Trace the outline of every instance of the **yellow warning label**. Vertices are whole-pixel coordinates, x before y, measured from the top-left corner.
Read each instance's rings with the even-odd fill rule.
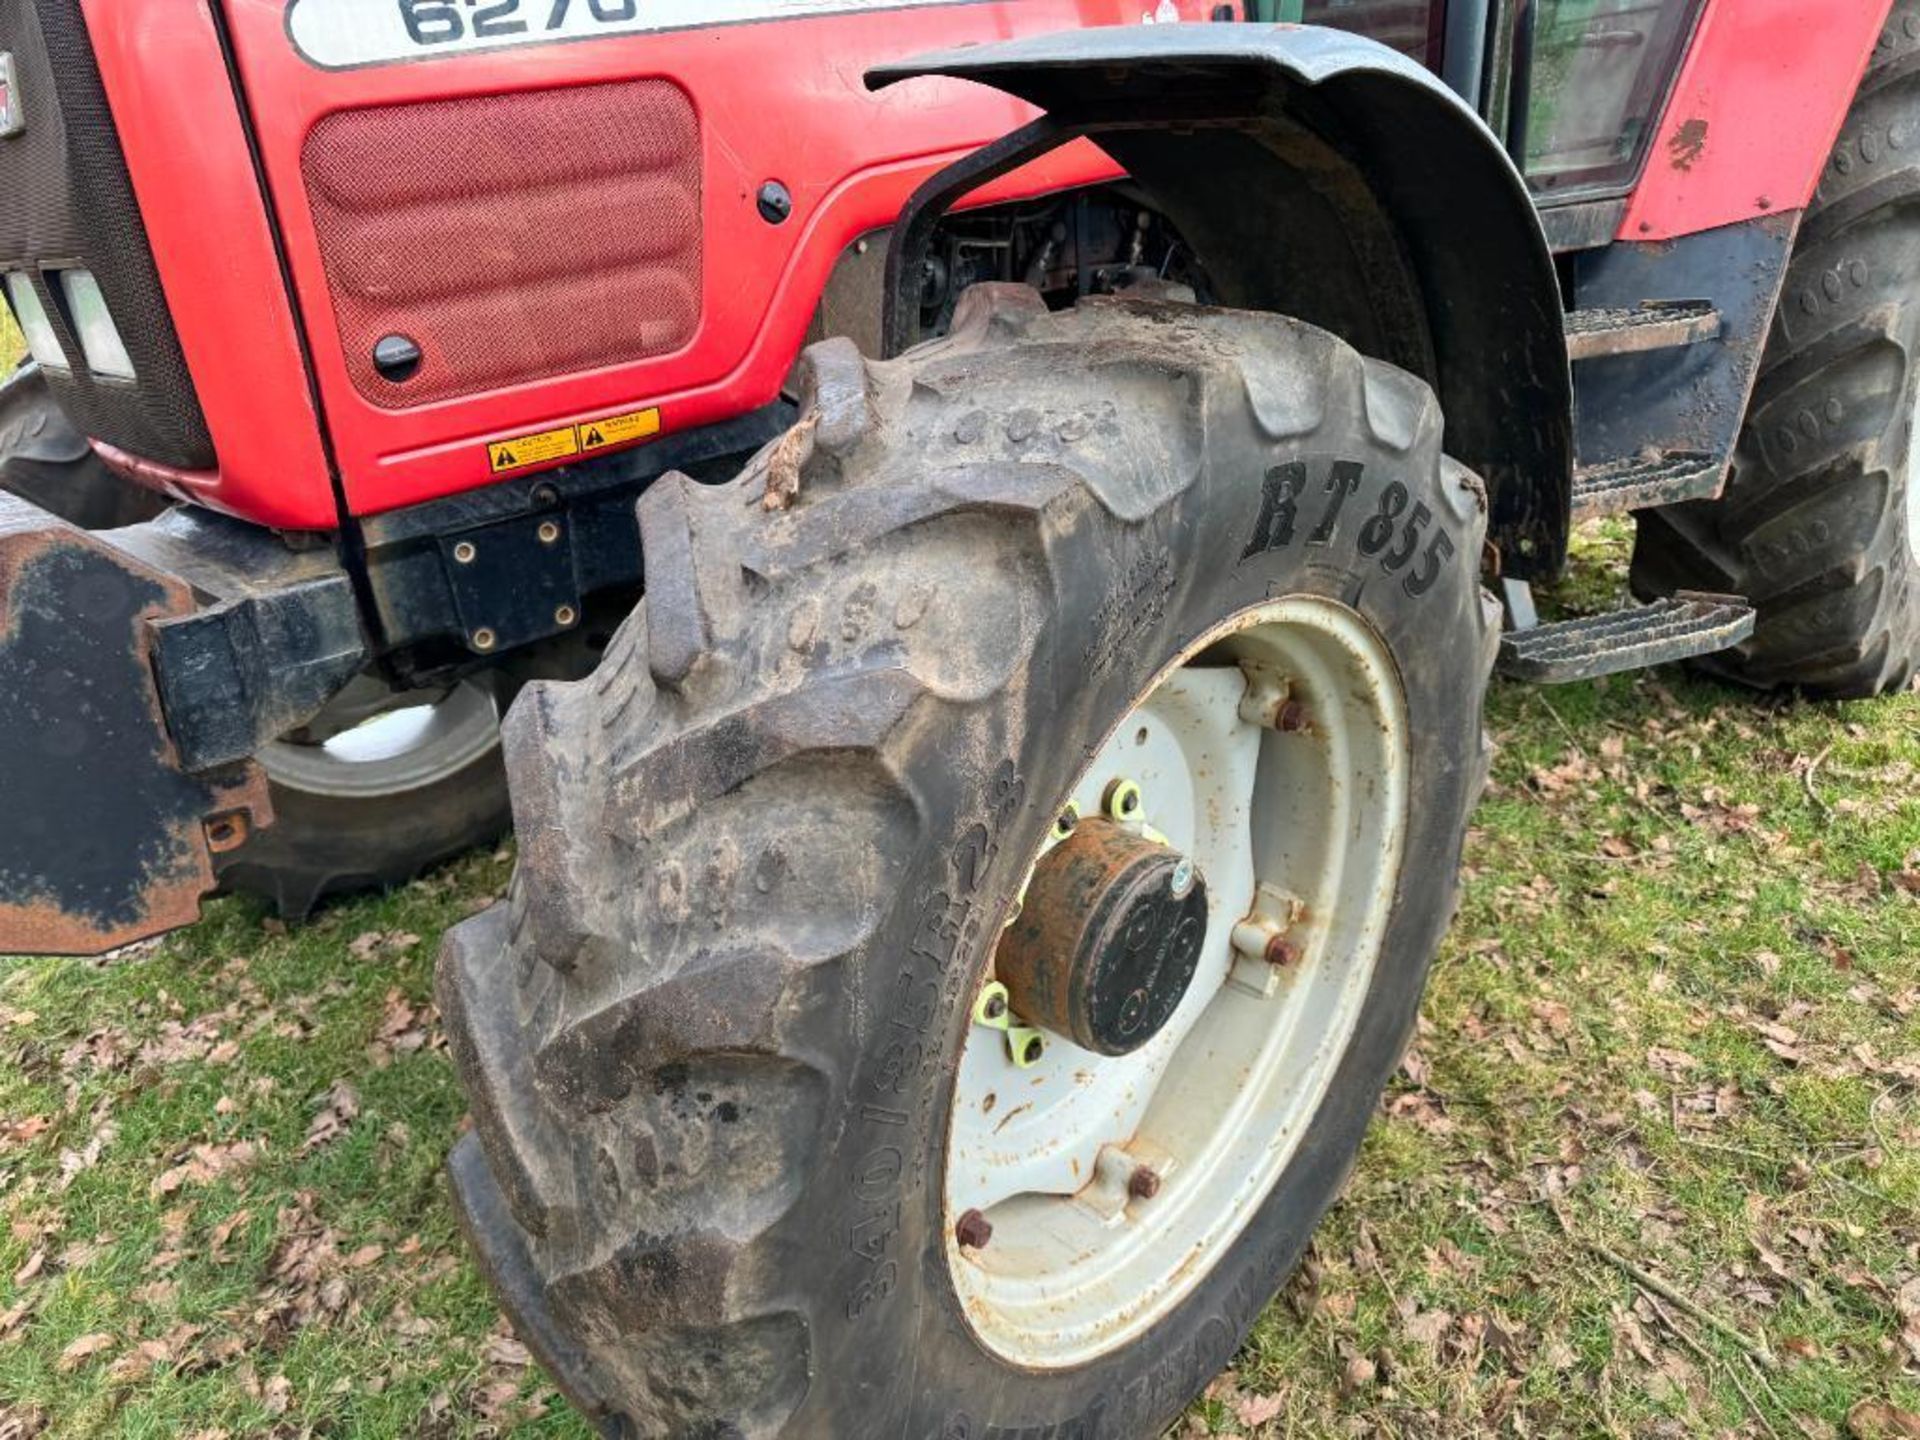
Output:
[[[581,452],[587,453],[606,448],[634,443],[658,434],[661,428],[660,410],[656,407],[582,423],[578,427]]]
[[[579,454],[582,448],[579,435],[574,427],[569,426],[488,443],[491,472],[497,474]]]

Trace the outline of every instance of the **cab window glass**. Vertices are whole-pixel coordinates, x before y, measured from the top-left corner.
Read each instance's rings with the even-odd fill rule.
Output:
[[[1521,134],[1527,177],[1540,195],[1589,194],[1630,184],[1638,169],[1693,23],[1698,0],[1533,0],[1516,59],[1516,92],[1512,117]],[[1530,54],[1524,35],[1531,23]]]

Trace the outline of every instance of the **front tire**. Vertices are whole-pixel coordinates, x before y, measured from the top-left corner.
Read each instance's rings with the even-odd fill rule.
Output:
[[[439,996],[477,1125],[452,1162],[462,1216],[517,1327],[576,1403],[614,1435],[978,1437],[998,1428],[1139,1438],[1155,1434],[1225,1364],[1337,1193],[1414,1020],[1429,961],[1450,918],[1465,821],[1485,772],[1479,714],[1498,626],[1476,579],[1486,501],[1478,480],[1440,454],[1441,415],[1424,385],[1290,319],[1105,300],[1056,316],[1015,286],[970,290],[949,338],[882,364],[831,341],[806,357],[813,451],[790,509],[764,505],[772,453],[712,490],[669,475],[641,501],[649,592],[590,681],[529,686],[504,727],[522,852],[508,901],[450,932],[439,966]],[[1333,945],[1337,916],[1302,920],[1301,978],[1353,969],[1361,989],[1305,1117],[1200,1255],[1161,1253],[1165,1305],[1047,1360],[976,1324],[955,1284],[949,1163],[970,1035],[1004,926],[1068,800],[1174,665],[1248,668],[1230,635],[1311,613],[1370,664],[1394,711],[1370,743],[1333,722],[1350,698],[1332,649],[1303,660],[1259,745],[1259,796],[1297,811],[1265,833],[1267,853],[1343,854],[1345,828],[1311,849],[1299,835],[1328,821],[1395,830],[1375,932]],[[1353,745],[1391,751],[1401,790],[1287,790],[1294,762]],[[1187,1177],[1174,1171],[1154,1204],[1173,1203]],[[1208,947],[1238,917],[1209,914]]]
[[[265,899],[284,919],[304,919],[327,898],[401,885],[471,848],[496,841],[510,827],[511,815],[501,748],[495,677],[482,676],[459,682],[442,691],[389,693],[383,682],[369,676],[357,680],[334,704],[352,711],[331,734],[325,711],[311,730],[270,743],[257,757],[267,775],[275,821],[216,862],[223,887]],[[354,707],[372,712],[364,720]]]

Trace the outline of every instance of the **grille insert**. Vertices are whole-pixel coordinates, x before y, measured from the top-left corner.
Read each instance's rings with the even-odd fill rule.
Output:
[[[303,169],[332,303],[354,385],[374,405],[398,409],[674,352],[693,340],[702,310],[702,170],[698,116],[685,93],[669,81],[653,79],[341,112],[319,122],[305,143]],[[376,343],[395,333],[417,341],[424,359],[412,377],[399,385],[382,377],[373,362]]]

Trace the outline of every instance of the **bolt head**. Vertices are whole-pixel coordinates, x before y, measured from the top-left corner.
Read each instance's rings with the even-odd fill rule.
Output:
[[[1175,898],[1184,898],[1192,889],[1196,874],[1196,868],[1191,858],[1182,856],[1170,877],[1170,889]]]
[[[1131,1198],[1145,1200],[1155,1198],[1161,1189],[1162,1181],[1158,1173],[1145,1165],[1136,1167],[1129,1178],[1128,1191]]]
[[[1294,733],[1307,729],[1309,718],[1305,705],[1298,701],[1289,699],[1281,705],[1276,715],[1276,728],[1283,732]]]
[[[1005,998],[997,993],[988,997],[983,1004],[982,1010],[987,1019],[997,1019],[1006,1013],[1008,1006]]]
[[[956,1239],[964,1249],[985,1249],[992,1239],[993,1227],[980,1210],[972,1209],[961,1216],[956,1226]]]
[[[1298,947],[1283,937],[1276,935],[1269,939],[1266,948],[1265,957],[1268,963],[1276,967],[1289,967],[1298,963],[1300,956]]]

